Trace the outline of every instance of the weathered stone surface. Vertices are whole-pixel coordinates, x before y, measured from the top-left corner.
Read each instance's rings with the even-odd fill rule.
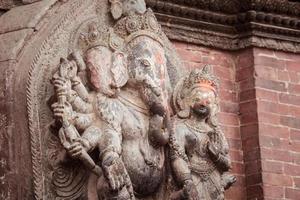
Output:
[[[11,59],[15,59],[17,56],[20,50],[23,46],[26,39],[33,31],[33,29],[22,29],[24,30],[15,31],[3,34],[0,35],[0,61],[10,60]]]
[[[13,8],[7,12],[3,14],[0,18],[0,34],[17,30],[28,28],[34,28],[41,18],[46,12],[57,0],[45,0],[47,1],[42,1],[27,5],[20,6]]]

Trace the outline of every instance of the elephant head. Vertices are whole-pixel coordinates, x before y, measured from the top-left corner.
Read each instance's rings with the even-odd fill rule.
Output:
[[[159,39],[154,39],[155,37],[149,33],[141,32],[140,34],[134,35],[128,39],[127,48],[128,57],[127,59],[128,71],[129,75],[128,85],[137,88],[140,93],[143,100],[155,114],[163,115],[161,108],[167,108],[168,97],[169,79],[167,72],[166,59],[165,55],[165,51]]]
[[[111,6],[111,12],[114,19],[118,19],[123,15],[128,15],[132,13],[140,14],[144,14],[146,11],[146,4],[144,0],[110,0]]]

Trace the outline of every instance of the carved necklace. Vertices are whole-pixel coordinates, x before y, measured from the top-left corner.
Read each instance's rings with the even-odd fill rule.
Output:
[[[146,114],[144,115],[149,115],[149,109],[147,109],[147,108],[137,104],[127,98],[120,94],[119,95],[119,100],[126,105],[127,105],[131,107],[141,113]]]
[[[184,124],[190,129],[198,133],[205,133],[209,131],[207,130],[206,130],[202,128],[200,128],[198,124],[194,122],[193,124],[192,124],[187,121],[185,121]]]

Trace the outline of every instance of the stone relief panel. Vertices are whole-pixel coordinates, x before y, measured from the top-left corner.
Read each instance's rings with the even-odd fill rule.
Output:
[[[28,109],[34,176],[35,199],[145,199],[224,199],[224,190],[230,187],[235,181],[235,177],[229,174],[230,164],[227,142],[218,125],[216,115],[218,111],[218,82],[207,65],[201,70],[197,70],[180,79],[182,75],[180,71],[181,64],[170,43],[162,31],[151,9],[147,9],[144,0],[78,0],[65,3],[66,13],[45,41],[32,63],[28,85]]]

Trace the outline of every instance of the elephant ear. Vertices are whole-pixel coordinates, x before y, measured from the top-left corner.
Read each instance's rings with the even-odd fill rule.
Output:
[[[111,70],[114,82],[114,84],[113,82],[114,87],[119,88],[123,87],[127,82],[129,78],[127,66],[126,61],[126,57],[124,53],[118,51],[114,53],[112,59],[112,66]]]
[[[115,20],[119,19],[122,15],[123,11],[123,5],[121,1],[119,0],[110,0],[111,6],[111,13],[112,15]]]

